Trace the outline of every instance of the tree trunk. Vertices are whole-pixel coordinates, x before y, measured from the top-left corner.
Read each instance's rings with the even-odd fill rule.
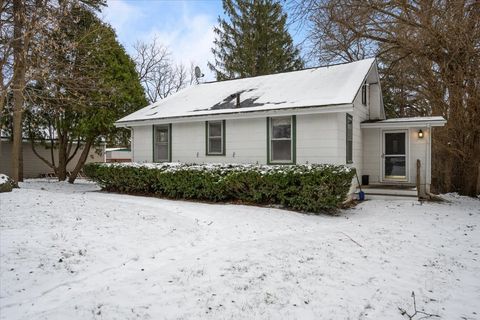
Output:
[[[90,139],[88,140],[87,140],[77,163],[73,171],[72,171],[68,180],[69,183],[74,183],[75,180],[80,171],[83,167],[87,159],[90,149],[93,144],[94,139]]]
[[[66,161],[67,157],[66,152],[66,142],[67,144],[65,137],[61,135],[59,135],[58,140],[59,144],[58,145],[58,166],[57,177],[59,181],[65,181],[67,177],[67,165]]]
[[[476,191],[476,195],[480,195],[480,161],[477,166],[477,176]]]
[[[2,115],[6,102],[7,91],[7,87],[3,87],[0,94],[0,115]],[[2,149],[3,143],[1,140],[1,133],[3,130],[3,126],[1,121],[0,123],[0,157],[2,154]],[[2,72],[0,72],[0,79],[1,83],[0,85],[3,85],[3,81],[4,81]]]
[[[23,164],[22,157],[22,118],[24,103],[24,99],[23,92],[25,84],[25,73],[26,69],[25,56],[25,50],[23,40],[23,31],[25,15],[25,8],[23,0],[13,0],[14,24],[14,29],[13,52],[14,59],[12,87],[13,95],[13,132],[12,161],[12,179],[17,183],[23,180],[23,172],[22,168]]]

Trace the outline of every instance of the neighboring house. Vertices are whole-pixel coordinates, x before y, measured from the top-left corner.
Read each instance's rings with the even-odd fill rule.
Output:
[[[24,178],[36,178],[46,176],[53,176],[54,174],[53,170],[35,155],[32,150],[30,141],[24,140],[22,145],[23,151],[23,172]],[[12,142],[7,138],[2,138],[0,142],[0,172],[9,176],[11,176],[11,162]],[[86,163],[93,162],[103,162],[103,146],[98,148],[91,148],[91,149],[87,158]],[[43,157],[51,161],[51,149],[37,143],[36,148],[37,152]],[[73,171],[83,149],[81,146],[77,153],[67,166],[67,171]],[[58,153],[55,149],[54,156],[55,154],[55,160],[58,164]],[[75,148],[75,143],[72,147]]]
[[[216,82],[204,83],[190,87],[127,116],[117,121],[115,126],[130,128],[132,133],[132,157],[134,162],[160,162],[209,163],[309,164],[314,163],[342,164],[355,167],[359,176],[368,175],[370,184],[414,185],[419,181],[423,192],[428,192],[431,179],[431,128],[437,126],[442,126],[447,122],[441,117],[411,118],[385,120],[381,87],[375,58],[356,62],[249,78]],[[421,160],[420,179],[417,182],[417,159]]]
[[[106,147],[105,152],[104,162],[131,162],[132,160],[132,154],[130,149],[126,148],[107,148]]]

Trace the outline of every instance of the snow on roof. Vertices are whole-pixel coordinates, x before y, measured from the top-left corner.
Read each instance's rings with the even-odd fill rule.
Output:
[[[430,117],[415,117],[397,118],[393,118],[385,120],[375,121],[366,121],[360,124],[362,128],[374,128],[397,127],[421,127],[429,125],[432,126],[444,126],[447,121],[441,116],[432,116]]]
[[[231,113],[274,110],[301,107],[326,106],[352,103],[357,93],[375,60],[372,58],[349,63],[262,76],[224,81],[204,83],[186,88],[169,97],[156,102],[117,121],[116,123],[181,117],[200,116]]]
[[[397,118],[393,118],[380,121],[378,122],[384,123],[388,123],[407,122],[422,122],[441,121],[445,121],[445,119],[441,116],[433,116],[429,117],[415,117]]]

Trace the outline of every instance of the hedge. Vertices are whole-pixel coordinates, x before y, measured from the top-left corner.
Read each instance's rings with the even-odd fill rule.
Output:
[[[318,165],[269,166],[261,165],[229,165],[215,164],[193,165],[175,163],[157,164],[138,164],[134,163],[122,164],[107,164],[91,163],[85,165],[84,170],[86,176],[100,185],[103,190],[124,193],[150,195],[175,199],[192,199],[217,202],[234,201],[239,201],[252,204],[269,205],[279,205],[294,210],[318,213],[323,212],[334,212],[346,198],[356,171],[346,166]]]

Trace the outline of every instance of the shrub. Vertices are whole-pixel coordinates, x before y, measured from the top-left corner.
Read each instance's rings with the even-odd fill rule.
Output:
[[[345,200],[355,173],[354,169],[343,166],[325,165],[303,165],[281,166],[249,165],[231,165],[215,164],[193,165],[175,163],[157,164],[107,164],[91,163],[85,165],[84,171],[87,176],[98,183],[104,190],[123,193],[144,194],[176,199],[193,199],[216,202],[221,201],[239,201],[247,203],[267,205],[278,205],[295,210],[313,212],[333,212]]]
[[[5,192],[11,192],[14,187],[16,187],[16,185],[14,181],[11,178],[4,174],[0,174],[0,193]]]

